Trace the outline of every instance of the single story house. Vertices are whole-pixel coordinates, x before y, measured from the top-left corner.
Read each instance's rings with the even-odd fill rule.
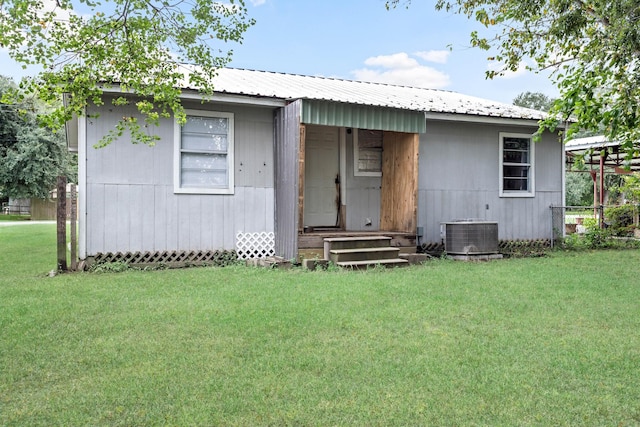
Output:
[[[252,256],[271,253],[289,260],[320,243],[315,237],[335,233],[385,233],[398,235],[397,246],[441,245],[442,222],[469,219],[497,222],[500,240],[538,240],[551,238],[550,205],[563,205],[565,152],[557,134],[545,133],[537,143],[531,139],[545,113],[446,91],[241,69],[221,69],[215,82],[216,94],[204,102],[196,89],[185,85],[182,97],[189,118],[183,127],[168,118],[150,131],[162,138],[154,147],[131,144],[126,135],[105,148],[92,148],[123,116],[137,116],[135,106],[113,106],[109,98],[123,95],[118,87],[105,88],[105,105],[88,107],[87,115],[68,125],[69,146],[79,152],[79,258],[92,260],[104,254],[144,254],[161,262],[189,253],[258,248]]]

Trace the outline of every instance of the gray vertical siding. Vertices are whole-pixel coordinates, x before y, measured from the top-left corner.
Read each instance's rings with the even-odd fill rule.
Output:
[[[545,239],[551,237],[550,212],[550,204],[560,205],[562,201],[562,146],[555,135],[547,134],[535,145],[535,198],[519,198],[499,197],[499,132],[534,133],[536,128],[530,128],[437,121],[428,121],[427,133],[420,135],[418,226],[424,227],[423,242],[440,242],[440,222],[471,218],[498,221],[500,239]]]
[[[300,139],[300,118],[302,101],[298,100],[277,111],[275,119],[275,160],[276,164],[275,173],[276,198],[275,213],[275,254],[290,259],[297,257],[298,247],[297,231],[298,227],[299,162]]]
[[[232,112],[235,118],[235,195],[173,194],[173,120],[167,120],[148,130],[162,137],[156,146],[134,145],[125,137],[103,149],[90,148],[125,115],[136,115],[135,107],[113,109],[107,99],[106,105],[96,110],[102,115],[99,119],[87,119],[85,240],[87,256],[108,252],[234,249],[236,232],[274,231],[276,235],[276,254],[290,259],[297,255],[299,164],[301,100],[280,109],[194,102],[185,104],[185,108]],[[440,242],[440,222],[471,218],[498,221],[500,239],[532,239],[549,238],[551,233],[549,206],[562,204],[562,146],[554,135],[548,134],[536,146],[536,192],[533,198],[499,198],[499,132],[534,133],[535,128],[438,121],[428,121],[426,133],[420,135],[418,202],[418,226],[424,227],[423,242]],[[378,230],[380,220],[380,177],[354,177],[352,135],[346,135],[346,175],[341,182],[346,186],[347,230]],[[372,219],[372,227],[364,226],[367,218]]]
[[[149,130],[162,137],[155,146],[132,145],[126,135],[109,146],[101,149],[91,148],[101,136],[108,132],[122,115],[136,115],[135,107],[120,108],[115,112],[108,99],[106,105],[97,110],[101,115],[99,119],[87,119],[87,174],[86,243],[88,256],[103,252],[234,249],[236,232],[274,232],[274,200],[273,109],[196,103],[184,107],[189,108],[233,112],[235,119],[235,195],[221,195],[173,194],[173,120],[163,120],[159,127]]]

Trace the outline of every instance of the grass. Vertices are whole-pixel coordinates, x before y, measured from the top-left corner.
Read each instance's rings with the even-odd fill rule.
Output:
[[[31,219],[31,216],[29,215],[8,214],[7,214],[0,214],[0,221],[27,221]]]
[[[237,267],[95,274],[69,274],[48,278],[45,273],[55,267],[55,227],[50,225],[0,227],[0,425],[520,425],[602,425],[635,426],[640,424],[640,284],[638,280],[639,251],[568,252],[535,259],[513,259],[487,263],[459,263],[439,259],[419,267],[385,271],[343,272],[282,271]]]

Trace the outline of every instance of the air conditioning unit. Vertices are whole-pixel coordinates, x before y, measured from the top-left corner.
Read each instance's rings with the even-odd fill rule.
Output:
[[[474,255],[497,254],[499,250],[498,245],[498,222],[471,220],[457,220],[459,221],[446,222],[441,224],[446,253],[454,255]]]

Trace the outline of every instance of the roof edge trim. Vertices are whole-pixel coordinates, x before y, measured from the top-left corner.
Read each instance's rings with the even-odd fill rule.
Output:
[[[208,97],[197,91],[194,91],[182,89],[180,96],[181,99],[202,101],[207,102],[214,102],[236,104],[261,106],[276,107],[282,107],[288,104],[287,100],[276,98],[268,98],[249,95],[234,95],[216,92],[211,96]],[[133,91],[124,91],[118,86],[103,86],[102,89],[103,93],[110,94],[134,95]]]
[[[527,119],[478,115],[447,113],[425,112],[425,120],[466,122],[488,124],[501,124],[513,126],[523,126],[532,127],[532,126],[539,127],[539,120],[535,119]],[[558,127],[564,128],[564,125]]]

